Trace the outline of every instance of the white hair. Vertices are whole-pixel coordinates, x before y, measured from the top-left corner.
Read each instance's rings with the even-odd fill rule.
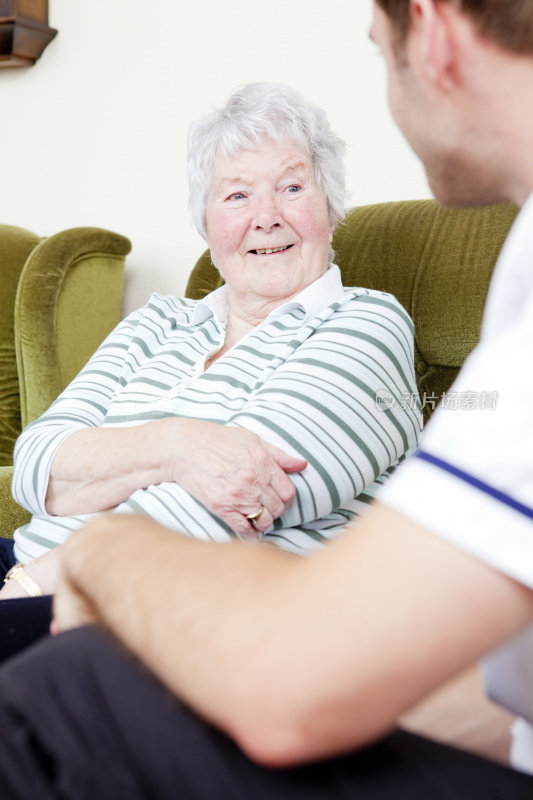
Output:
[[[191,126],[188,139],[189,204],[194,223],[201,234],[206,237],[206,205],[212,183],[215,159],[219,155],[228,156],[257,145],[264,136],[277,142],[288,141],[294,142],[308,153],[314,167],[317,182],[324,192],[328,205],[330,222],[333,226],[344,217],[346,192],[343,159],[346,144],[331,130],[326,114],[322,109],[306,100],[298,91],[281,84],[251,83],[234,93],[222,108],[214,111]]]

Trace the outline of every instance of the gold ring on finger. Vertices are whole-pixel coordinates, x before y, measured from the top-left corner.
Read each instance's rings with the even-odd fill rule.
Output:
[[[261,516],[265,508],[263,504],[262,504],[257,512],[251,514],[245,515],[246,519],[253,524],[257,523]]]

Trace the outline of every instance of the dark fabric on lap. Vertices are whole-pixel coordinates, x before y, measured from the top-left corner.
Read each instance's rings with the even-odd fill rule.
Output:
[[[0,600],[0,662],[10,658],[42,637],[48,635],[52,611],[52,597],[48,596],[34,598],[30,596],[7,600]],[[16,562],[13,550],[13,540],[0,537],[0,587],[6,573]]]
[[[74,800],[113,800],[117,798],[163,800],[326,800],[451,800],[481,798],[488,800],[533,798],[533,778],[399,731],[359,753],[317,764],[293,769],[275,770],[261,768],[246,758],[229,739],[200,720],[169,694],[141,665],[99,631],[86,627],[40,643],[0,668],[0,730],[10,732],[0,738],[0,783],[3,800],[68,798]]]
[[[0,537],[0,576],[1,582],[11,567],[15,565],[16,561],[13,550],[14,544],[14,540]]]
[[[44,596],[40,597],[29,597],[0,600],[0,663],[12,657],[41,638],[49,635],[49,631],[52,615],[52,596]]]

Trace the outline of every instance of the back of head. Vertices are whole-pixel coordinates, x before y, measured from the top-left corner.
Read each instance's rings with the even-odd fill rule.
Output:
[[[481,35],[497,44],[503,48],[518,54],[533,55],[533,3],[529,0],[436,0],[436,2],[448,2],[456,6],[474,21]],[[407,35],[410,19],[410,0],[376,0],[377,5],[387,14],[395,32],[396,44],[401,47]]]
[[[267,83],[252,83],[235,92],[224,105],[196,123],[190,129],[188,143],[189,202],[195,225],[202,235],[206,236],[205,211],[212,180],[215,160],[218,155],[229,156],[246,149],[257,147],[264,137],[278,142],[285,141],[295,142],[308,153],[314,166],[316,178],[327,198],[331,221],[334,225],[344,214],[345,188],[345,173],[343,164],[344,142],[332,132],[325,111],[309,102],[296,90],[284,85]]]

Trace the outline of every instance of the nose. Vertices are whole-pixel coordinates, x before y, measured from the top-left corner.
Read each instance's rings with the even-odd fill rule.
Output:
[[[253,230],[261,230],[269,232],[275,229],[283,227],[283,221],[279,206],[278,201],[275,195],[269,195],[256,198],[252,223]]]

